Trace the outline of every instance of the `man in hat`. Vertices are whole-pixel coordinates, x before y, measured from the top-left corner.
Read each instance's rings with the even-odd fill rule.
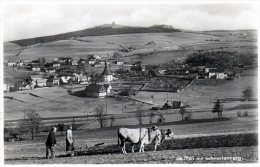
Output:
[[[46,158],[49,159],[49,149],[51,153],[51,158],[55,158],[54,150],[53,148],[56,144],[56,139],[55,134],[57,130],[57,129],[56,127],[52,127],[52,128],[48,135],[47,139],[45,143],[46,147]]]
[[[70,153],[71,156],[74,156],[74,147],[73,143],[74,143],[72,131],[72,126],[70,125],[69,124],[68,129],[66,132],[66,151]]]

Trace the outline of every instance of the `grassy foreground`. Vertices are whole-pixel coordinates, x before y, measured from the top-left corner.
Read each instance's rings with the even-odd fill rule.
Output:
[[[68,157],[64,154],[58,155],[56,159],[52,160],[45,160],[43,154],[41,156],[12,158],[5,159],[5,164],[29,164],[58,163],[70,163],[74,164],[85,163],[156,163],[225,163],[257,162],[258,150],[257,152],[258,136],[256,133],[246,133],[244,134],[236,134],[212,136],[180,138],[178,139],[168,140],[159,146],[157,152],[153,152],[153,145],[149,145],[145,147],[145,153],[132,153],[125,155],[122,154],[118,145],[101,146],[101,147],[84,148],[75,152],[76,157]],[[126,151],[130,152],[129,144]]]

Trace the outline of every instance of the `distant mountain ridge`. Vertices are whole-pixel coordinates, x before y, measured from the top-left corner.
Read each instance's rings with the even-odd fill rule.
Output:
[[[74,39],[79,37],[90,36],[115,35],[118,34],[143,33],[150,33],[171,32],[180,32],[180,30],[176,29],[171,26],[163,25],[156,25],[149,27],[134,27],[119,25],[113,23],[111,24],[105,24],[91,28],[86,29],[72,32],[64,33],[55,35],[38,37],[25,39],[10,41],[11,42],[17,44],[21,46],[28,46],[40,43],[55,42],[53,41],[63,40]]]

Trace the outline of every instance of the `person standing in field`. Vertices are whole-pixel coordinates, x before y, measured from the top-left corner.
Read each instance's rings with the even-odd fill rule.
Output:
[[[70,125],[69,124],[68,129],[66,132],[66,151],[70,153],[71,156],[74,156],[74,142],[72,130],[72,126]]]
[[[55,134],[57,130],[57,129],[56,127],[52,127],[52,128],[48,135],[47,139],[45,143],[46,147],[46,158],[49,159],[49,149],[51,153],[51,158],[55,158],[54,150],[53,147],[56,146],[56,139]]]

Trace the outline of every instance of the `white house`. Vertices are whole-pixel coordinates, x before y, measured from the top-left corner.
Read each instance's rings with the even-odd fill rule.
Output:
[[[16,62],[11,62],[11,61],[7,63],[7,66],[12,66],[10,67],[16,66]]]
[[[215,69],[210,69],[208,75],[209,73],[208,77],[210,78],[217,79],[223,79],[227,78],[227,74],[225,74],[223,70]]]
[[[38,72],[41,71],[40,65],[36,64],[32,64],[32,71]]]
[[[96,59],[89,59],[89,63],[90,65],[94,65],[96,63]]]

